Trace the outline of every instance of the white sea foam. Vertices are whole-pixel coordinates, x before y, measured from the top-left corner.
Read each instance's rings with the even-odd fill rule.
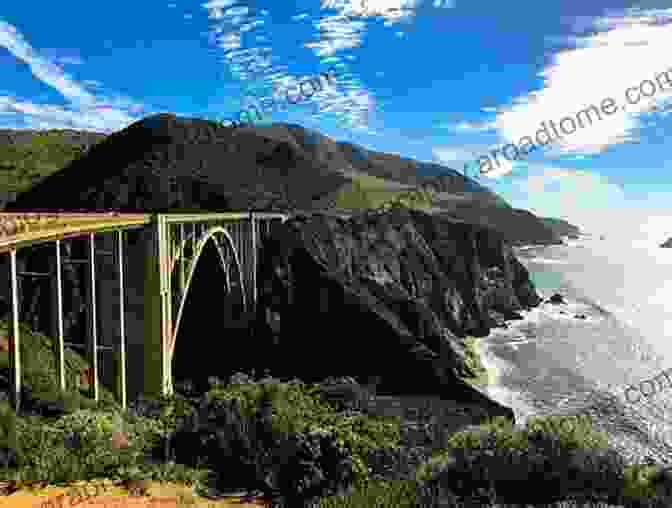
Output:
[[[556,273],[558,277],[540,277],[538,281],[549,285],[538,292],[545,298],[557,291],[565,296],[567,304],[559,305],[544,303],[533,309],[521,312],[523,320],[509,322],[509,329],[496,329],[482,341],[483,362],[496,372],[494,383],[486,389],[492,398],[513,409],[520,427],[530,415],[583,413],[589,408],[597,427],[607,433],[610,443],[630,460],[641,461],[646,455],[662,461],[672,457],[672,392],[655,396],[638,406],[625,399],[624,387],[655,376],[663,369],[672,368],[672,275],[672,250],[659,249],[656,242],[630,244],[611,240],[588,239],[577,240],[575,244],[522,250],[518,257],[530,270]],[[581,313],[588,319],[576,319]],[[609,397],[615,408],[610,408]]]

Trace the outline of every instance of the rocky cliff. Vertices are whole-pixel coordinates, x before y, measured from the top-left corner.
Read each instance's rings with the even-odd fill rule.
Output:
[[[495,402],[463,379],[471,374],[465,362],[464,336],[486,336],[492,327],[504,317],[515,318],[517,311],[537,305],[540,301],[524,267],[518,262],[500,234],[484,228],[411,210],[395,209],[385,212],[371,212],[346,219],[322,213],[307,214],[293,218],[277,229],[263,248],[260,272],[260,302],[276,319],[276,364],[288,375],[296,375],[303,379],[319,379],[329,375],[350,375],[359,379],[380,376],[379,392],[400,394],[432,394],[478,408],[486,414],[513,417],[511,410]]]
[[[540,219],[546,227],[554,232],[557,236],[564,237],[575,240],[579,238],[581,231],[579,228],[562,219],[542,217]]]

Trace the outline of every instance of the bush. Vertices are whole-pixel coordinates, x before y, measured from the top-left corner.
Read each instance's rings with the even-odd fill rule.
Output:
[[[445,506],[442,504],[418,504],[418,487],[416,482],[408,480],[398,480],[396,481],[375,481],[347,495],[342,495],[326,497],[320,500],[319,508],[368,508],[375,507],[414,508],[418,506]]]
[[[14,467],[17,465],[18,453],[17,427],[17,419],[15,411],[7,401],[0,401],[0,467]]]
[[[627,464],[624,469],[624,475],[623,496],[634,498],[641,497],[652,497],[655,493],[655,487],[650,483],[658,468],[656,466],[641,464]]]
[[[145,445],[153,458],[165,462],[175,459],[174,438],[178,429],[185,425],[189,417],[194,413],[197,401],[188,399],[177,393],[173,396],[153,398],[141,397],[129,406],[127,413],[127,420],[137,427],[138,432],[145,441]]]
[[[378,448],[369,450],[365,457],[365,461],[369,469],[369,476],[372,481],[395,480],[415,480],[417,471],[420,466],[426,463],[429,458],[427,451],[412,447],[401,446],[395,447]]]
[[[63,482],[104,477],[122,478],[134,470],[135,464],[142,462],[143,450],[142,445],[133,429],[126,427],[119,414],[96,412],[89,410],[79,410],[48,423],[44,418],[32,415],[18,419],[19,466],[22,479],[55,482]],[[111,437],[113,431],[123,431],[129,436],[129,447],[117,450],[113,445]]]
[[[251,415],[258,411],[258,401],[263,397],[267,399],[271,406],[271,419],[274,429],[289,433],[308,433],[312,431],[326,431],[335,433],[338,447],[346,447],[352,451],[355,465],[356,484],[368,481],[368,469],[364,458],[370,449],[399,446],[400,436],[399,421],[393,418],[368,416],[356,413],[339,413],[331,404],[321,397],[322,386],[305,384],[298,380],[284,382],[268,377],[256,382],[244,374],[237,374],[231,378],[237,382],[226,386],[217,384],[206,395],[206,399],[239,400],[243,414]]]
[[[20,414],[33,414],[51,417],[56,417],[79,409],[108,408],[118,409],[119,405],[110,391],[101,384],[100,389],[100,403],[95,402],[75,389],[81,370],[90,367],[82,356],[69,348],[65,348],[65,369],[67,392],[61,395],[58,368],[56,339],[37,332],[25,323],[19,323],[21,336],[22,390],[22,398]],[[8,352],[0,352],[0,394],[11,394],[11,360]],[[0,334],[11,334],[8,320],[0,320]]]
[[[366,412],[368,408],[367,402],[370,400],[371,396],[367,390],[356,382],[353,378],[344,377],[346,378],[328,378],[319,384],[319,396],[326,401],[338,412],[353,411],[359,411]]]
[[[268,393],[259,398],[257,411],[245,411],[240,400],[217,397],[206,398],[195,413],[189,418],[190,422],[178,430],[175,437],[177,459],[198,467],[205,466],[218,473],[217,481],[219,489],[242,488],[256,488],[293,506],[324,495],[336,493],[349,487],[354,476],[352,459],[348,449],[338,446],[335,434],[327,432],[285,432],[274,428],[272,418],[272,400]]]
[[[623,483],[623,461],[616,452],[599,447],[600,439],[588,431],[582,435],[574,429],[561,430],[559,434],[542,429],[557,426],[557,421],[545,422],[541,419],[532,420],[527,429],[514,431],[511,425],[496,419],[476,430],[459,432],[449,438],[449,448],[444,455],[433,460],[419,470],[418,477],[430,491],[436,490],[439,485],[446,491],[465,497],[477,492],[486,493],[492,488],[502,501],[514,503],[537,503],[555,501],[588,494],[605,499],[612,499],[620,494]],[[522,488],[527,482],[539,487],[533,489]]]

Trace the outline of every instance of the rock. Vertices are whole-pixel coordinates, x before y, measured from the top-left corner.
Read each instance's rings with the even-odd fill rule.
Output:
[[[127,433],[120,431],[113,431],[111,437],[113,449],[119,449],[128,448],[130,445],[129,439]]]
[[[669,239],[660,245],[661,248],[672,248],[672,238]]]
[[[542,217],[540,219],[544,226],[553,231],[557,235],[561,237],[567,237],[570,239],[578,239],[578,235],[581,234],[581,230],[577,227],[561,219],[553,218],[548,218]]]
[[[79,379],[80,386],[92,386],[94,381],[93,378],[93,368],[87,368],[85,369],[81,369]]]
[[[417,393],[438,394],[442,398],[480,405],[485,414],[513,417],[513,413],[465,382],[459,374],[465,370],[465,355],[459,336],[486,336],[495,324],[493,313],[510,314],[536,305],[541,301],[529,279],[527,271],[517,260],[499,234],[494,231],[417,211],[399,209],[386,212],[371,212],[344,219],[324,213],[305,214],[288,220],[265,244],[258,277],[266,282],[259,294],[260,304],[280,314],[279,354],[276,362],[286,373],[309,381],[331,376],[351,375],[359,380],[377,374],[381,379],[378,391],[382,393]],[[306,315],[320,316],[314,333],[306,333]],[[372,354],[386,360],[372,363]]]
[[[573,316],[577,319],[585,320],[588,318],[583,314],[577,314]]]
[[[6,496],[11,494],[19,490],[19,482],[15,480],[0,480],[0,496]]]
[[[554,293],[547,301],[547,303],[558,304],[566,304],[566,302],[563,296],[557,293]]]
[[[672,495],[672,467],[663,467],[658,469],[651,479],[651,484],[655,487],[657,495],[663,496],[668,500]]]
[[[11,350],[11,337],[1,331],[0,332],[0,352],[10,352]]]

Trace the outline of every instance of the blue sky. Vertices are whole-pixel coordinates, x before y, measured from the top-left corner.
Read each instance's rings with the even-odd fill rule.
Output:
[[[497,148],[535,134],[543,120],[559,120],[610,97],[622,105],[625,90],[672,68],[672,60],[666,58],[672,41],[672,9],[660,2],[592,1],[564,0],[501,2],[477,0],[321,0],[295,2],[214,0],[208,1],[119,0],[105,5],[71,0],[39,4],[6,1],[0,9],[0,128],[71,128],[113,132],[151,113],[165,112],[215,119],[236,116],[239,110],[263,97],[280,96],[291,84],[335,66],[339,70],[336,82],[302,103],[273,114],[269,121],[290,121],[369,148],[442,163],[456,170]],[[479,179],[514,205],[542,215],[562,217],[595,233],[638,235],[656,241],[672,234],[672,162],[664,143],[672,124],[665,107],[672,101],[672,85],[658,89],[653,96],[579,130],[515,163],[501,160],[500,168]]]

